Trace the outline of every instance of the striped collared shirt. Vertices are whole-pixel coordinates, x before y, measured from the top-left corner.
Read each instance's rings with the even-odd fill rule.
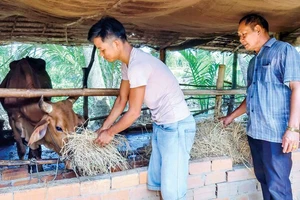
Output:
[[[287,43],[278,41],[272,37],[261,49],[257,55],[253,57],[249,64],[247,80],[248,84],[246,101],[247,105],[247,114],[249,118],[247,126],[247,134],[253,138],[273,142],[280,143],[282,142],[282,138],[288,124],[290,109],[290,103],[291,91],[289,87],[289,81],[300,81],[300,55],[294,47]]]

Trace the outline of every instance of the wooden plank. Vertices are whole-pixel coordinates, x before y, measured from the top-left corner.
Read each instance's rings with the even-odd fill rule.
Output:
[[[56,160],[52,159],[48,159],[50,160],[37,160],[34,162],[29,161],[31,160],[0,160],[0,166],[9,166],[26,165],[35,165],[36,163],[39,164],[56,164],[57,162],[57,158]],[[60,160],[59,163],[61,162]]]
[[[71,96],[117,96],[119,93],[119,89],[107,88],[79,89],[44,89],[10,89],[0,88],[0,97],[21,97],[26,98],[41,97],[42,95],[45,97]],[[246,94],[246,90],[245,89],[223,90],[208,90],[188,89],[184,89],[182,90],[185,95],[217,95]]]

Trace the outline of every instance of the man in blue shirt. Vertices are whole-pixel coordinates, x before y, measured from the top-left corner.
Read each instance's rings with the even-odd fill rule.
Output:
[[[291,152],[297,150],[299,145],[300,103],[300,56],[294,47],[287,43],[278,41],[274,38],[270,38],[268,23],[262,16],[255,14],[249,14],[241,19],[239,23],[238,33],[241,43],[247,50],[256,52],[249,64],[247,79],[247,97],[237,109],[226,117],[220,118],[225,126],[229,124],[237,117],[245,113],[248,115],[247,134],[252,156],[255,175],[261,185],[264,199],[267,200],[292,200],[291,184],[289,178],[292,165]]]

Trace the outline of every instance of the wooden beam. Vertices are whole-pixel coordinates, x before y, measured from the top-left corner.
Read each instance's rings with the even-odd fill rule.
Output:
[[[82,68],[83,70],[83,88],[87,88],[88,86],[87,87],[88,78],[90,71],[92,68],[94,61],[96,49],[96,47],[94,44],[93,49],[91,54],[91,58],[87,68]],[[88,96],[84,96],[83,103],[83,115],[84,119],[88,119],[89,118],[88,111]],[[86,122],[85,125],[84,123],[85,127],[85,129],[88,124]]]
[[[166,63],[166,49],[161,49],[159,50],[160,54],[160,60],[164,63]]]
[[[57,162],[57,158],[56,160],[54,159],[50,159],[48,160],[37,160],[33,161],[27,160],[0,160],[0,166],[12,166],[23,165],[27,165],[44,164],[56,164]],[[58,162],[61,163],[61,161]]]
[[[174,51],[184,50],[185,49],[190,48],[201,45],[205,44],[212,41],[215,38],[212,38],[208,39],[199,39],[189,40],[179,45],[175,46],[171,46],[166,48],[167,50]]]
[[[41,97],[42,95],[45,97],[71,96],[117,96],[119,93],[119,89],[108,88],[104,88],[82,89],[77,88],[73,89],[30,89],[32,90],[24,89],[8,89],[0,88],[0,97],[19,97],[28,98]],[[221,95],[242,94],[246,94],[246,89],[224,90],[208,90],[188,89],[184,89],[182,90],[185,95]]]
[[[234,52],[233,57],[232,75],[232,89],[236,89],[237,85],[237,67],[238,53],[236,52]],[[234,107],[235,96],[233,95],[230,96],[230,97],[227,113],[227,115],[231,113],[233,111]]]
[[[107,88],[101,89],[81,89],[77,88],[73,89],[25,89],[2,89],[1,87],[0,92],[0,97],[20,97],[27,98],[40,97],[43,95],[44,97],[48,97],[69,96],[117,96],[119,93],[119,89],[105,89]]]
[[[216,88],[219,89],[223,89],[225,73],[226,66],[222,64],[220,65],[219,66],[218,76]],[[222,95],[216,95],[216,99],[214,115],[215,118],[219,117],[221,113],[222,97]]]

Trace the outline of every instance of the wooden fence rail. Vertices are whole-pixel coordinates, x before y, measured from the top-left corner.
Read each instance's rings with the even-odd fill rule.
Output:
[[[90,89],[92,88],[82,89],[47,89],[9,89],[1,88],[0,91],[0,97],[21,97],[26,98],[41,97],[42,95],[45,97],[71,96],[117,96],[119,93],[119,89],[105,88],[98,88]],[[186,95],[227,95],[246,94],[246,90],[245,89],[223,90],[209,90],[187,89],[183,89],[183,93]]]

